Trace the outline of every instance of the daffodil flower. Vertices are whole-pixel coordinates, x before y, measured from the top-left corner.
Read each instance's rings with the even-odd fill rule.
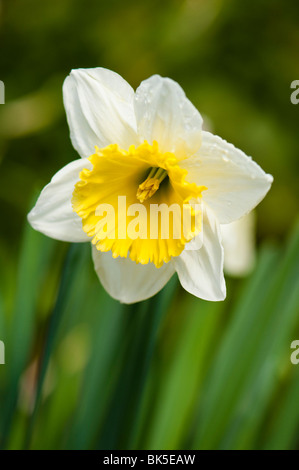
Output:
[[[188,99],[180,86],[172,80],[155,75],[142,82],[135,92],[127,82],[116,73],[102,68],[73,70],[64,83],[63,90],[64,102],[73,145],[81,157],[62,168],[42,191],[28,218],[33,228],[55,239],[72,242],[91,242],[94,266],[101,283],[111,296],[125,303],[132,303],[151,297],[161,289],[176,271],[182,287],[197,297],[214,301],[223,300],[226,295],[220,225],[231,223],[250,211],[261,201],[271,186],[272,178],[240,150],[218,137],[202,130],[202,117]],[[161,236],[161,224],[156,238],[146,237],[129,238],[126,231],[135,213],[129,210],[137,203],[147,208],[164,204],[190,208],[193,230],[176,238],[171,235],[167,238]],[[113,226],[113,236],[103,237],[103,213],[99,207],[113,207],[116,220]],[[119,236],[119,218],[126,211],[129,215],[124,233]],[[145,215],[139,214],[139,224],[148,227],[148,210]],[[125,197],[125,204],[121,209],[118,204],[120,197]],[[194,201],[199,208],[195,214]],[[173,226],[181,223],[173,220]]]

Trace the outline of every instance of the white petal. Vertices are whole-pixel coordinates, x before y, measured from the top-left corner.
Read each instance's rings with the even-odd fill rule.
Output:
[[[215,301],[224,300],[226,293],[226,288],[223,273],[223,249],[221,243],[221,235],[219,225],[213,213],[209,210],[205,209],[203,223],[203,244],[201,248],[192,252],[184,250],[181,255],[173,259],[173,262],[181,284],[185,290],[194,295],[205,300]]]
[[[71,200],[74,187],[79,178],[80,171],[84,168],[92,169],[92,164],[86,159],[79,159],[68,164],[55,174],[51,181],[42,191],[35,206],[28,215],[28,221],[34,229],[52,238],[59,240],[73,242],[80,242],[91,241],[82,228],[82,219],[72,210]]]
[[[188,180],[207,187],[208,189],[203,192],[203,200],[214,212],[220,223],[225,224],[238,219],[253,209],[264,197],[270,188],[273,179],[271,175],[266,174],[253,160],[240,150],[236,148],[219,137],[203,131],[202,136],[202,144],[196,156],[191,157],[181,162],[180,165],[188,170]]]
[[[65,80],[63,87],[64,102],[69,126],[71,139],[74,147],[83,158],[93,154],[96,146],[102,148],[112,144],[118,144],[123,148],[128,149],[130,145],[137,143],[136,126],[136,120],[134,110],[134,91],[124,79],[116,73],[103,68],[94,68],[90,69],[74,69]]]
[[[198,235],[194,237],[191,241],[186,244],[184,248],[184,251],[194,251],[198,250],[202,247],[203,241],[203,230],[201,230]],[[201,227],[203,227],[203,218],[204,208],[201,200],[197,199],[199,200],[193,200],[189,201],[197,211],[201,206],[201,215],[200,213],[201,219]]]
[[[135,99],[135,109],[139,134],[151,144],[156,139],[161,150],[175,152],[178,157],[182,157],[195,153],[200,146],[201,140],[201,136],[202,118],[198,111],[186,97],[184,92],[178,84],[170,79],[155,75],[142,82],[136,92]]]
[[[245,276],[251,271],[255,262],[255,213],[253,211],[240,219],[230,224],[221,225],[222,242],[224,249],[224,271],[231,276]]]
[[[154,264],[150,263],[144,265],[138,264],[128,258],[113,258],[110,252],[105,253],[99,252],[93,245],[92,250],[92,255],[96,272],[102,285],[113,298],[125,303],[135,303],[146,299],[152,296],[161,290],[175,272],[171,263],[164,264],[160,269],[156,268]]]

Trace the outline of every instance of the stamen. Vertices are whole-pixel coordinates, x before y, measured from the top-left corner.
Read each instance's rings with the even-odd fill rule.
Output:
[[[162,168],[152,167],[150,172],[145,181],[139,185],[136,196],[137,196],[138,200],[142,203],[147,199],[153,196],[159,188],[161,182],[165,179],[167,175],[167,171]]]
[[[115,143],[97,151],[88,158],[93,168],[89,165],[80,172],[79,179],[75,185],[72,198],[72,207],[81,219],[83,229],[99,252],[111,252],[113,257],[129,258],[134,262],[143,264],[152,263],[158,268],[181,254],[186,244],[201,231],[201,213],[188,202],[200,198],[205,187],[186,181],[187,171],[179,166],[177,159],[171,152],[161,153],[156,144],[150,145],[145,142],[138,147],[131,146],[129,151],[121,149]],[[145,207],[138,212],[137,218],[130,209],[139,200]],[[152,201],[156,203],[157,211],[153,211],[152,217],[149,205]],[[181,218],[176,216],[179,205]],[[144,175],[142,181],[139,175]]]

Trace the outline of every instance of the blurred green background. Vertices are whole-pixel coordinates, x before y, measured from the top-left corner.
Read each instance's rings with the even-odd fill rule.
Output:
[[[290,363],[290,343],[299,337],[299,228],[297,224],[299,175],[298,142],[299,105],[290,104],[291,82],[299,78],[299,5],[297,1],[257,0],[174,0],[112,1],[48,0],[1,0],[0,5],[0,78],[6,86],[6,103],[0,106],[0,179],[1,228],[0,249],[0,340],[5,342],[6,364],[0,366],[0,448],[192,449],[212,449],[290,449],[299,447],[299,367]],[[154,298],[131,307],[123,306],[109,298],[99,284],[93,269],[88,245],[71,246],[47,238],[28,227],[26,216],[40,190],[57,170],[78,156],[71,145],[62,102],[62,82],[72,68],[105,66],[117,72],[136,88],[142,80],[155,73],[170,77],[179,82],[215,133],[241,148],[274,177],[273,187],[257,210],[257,264],[247,279],[228,279],[228,297],[223,303],[207,303],[183,292],[175,279]]]

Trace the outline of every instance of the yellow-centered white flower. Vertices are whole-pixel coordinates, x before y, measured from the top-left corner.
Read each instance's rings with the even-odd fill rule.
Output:
[[[220,138],[202,130],[202,118],[178,84],[172,80],[155,75],[141,83],[136,91],[118,74],[103,68],[73,70],[63,84],[64,102],[73,145],[81,157],[62,168],[42,191],[28,218],[33,228],[55,239],[72,242],[92,242],[92,253],[95,269],[102,284],[112,297],[126,303],[141,301],[157,293],[176,271],[183,287],[195,296],[208,300],[224,300],[226,292],[223,270],[223,248],[221,242],[220,224],[229,224],[251,211],[263,198],[271,186],[273,178],[241,151]],[[159,236],[155,239],[139,237],[132,239],[126,235],[121,237],[116,229],[114,237],[103,237],[103,223],[98,208],[106,203],[114,208],[117,217],[119,196],[125,196],[126,204],[125,210],[137,203],[148,209],[154,204],[190,208],[192,235],[182,233],[179,239],[170,234],[168,238]],[[148,210],[139,222],[149,228]],[[196,217],[193,207],[200,207]],[[161,224],[157,233],[161,235]]]

